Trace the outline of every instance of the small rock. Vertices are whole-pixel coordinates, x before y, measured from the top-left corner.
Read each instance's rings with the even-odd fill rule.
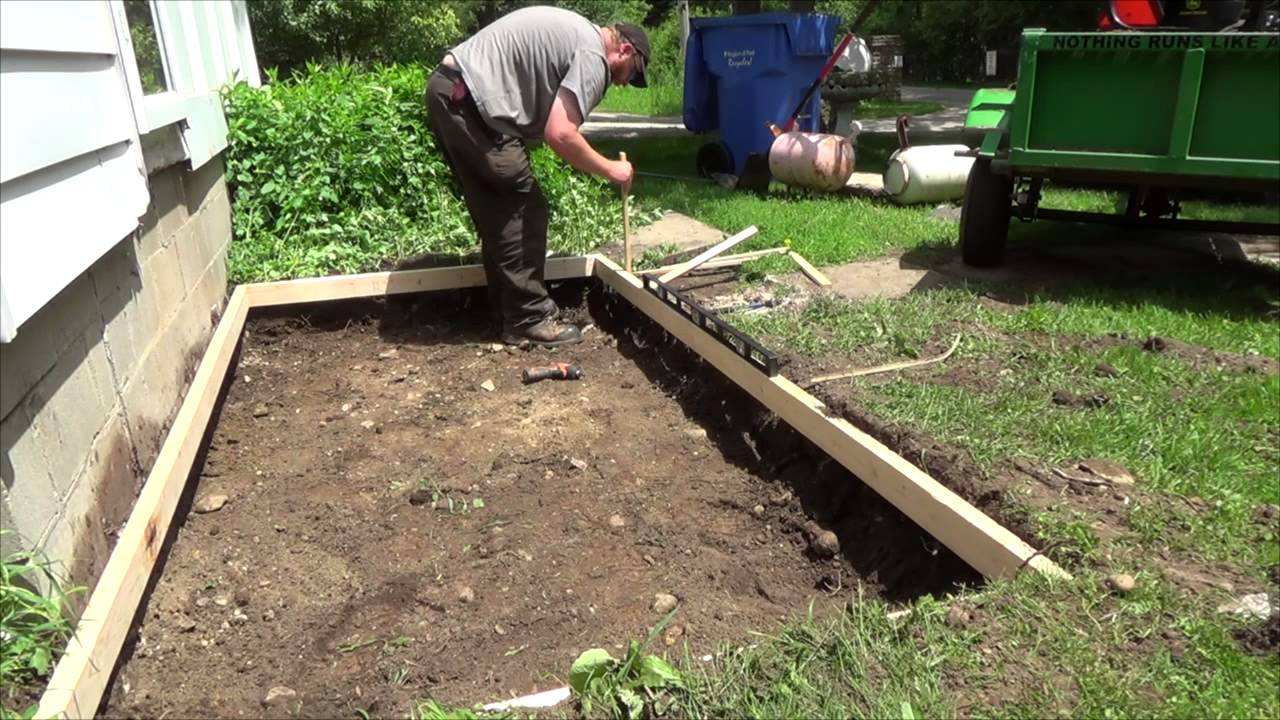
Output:
[[[242,625],[248,622],[250,618],[238,609],[233,612],[233,613],[229,620],[232,625]]]
[[[372,420],[365,420],[360,423],[360,426],[366,429],[371,429],[375,427],[376,423]]]
[[[200,597],[195,600],[195,606],[199,608],[203,608],[208,606],[209,602],[209,598],[205,597]]]
[[[262,702],[263,705],[268,707],[282,705],[294,701],[297,697],[296,691],[286,686],[276,686],[269,690]]]
[[[656,561],[651,555],[645,554],[642,558],[645,563],[651,566],[656,565]]]
[[[1265,620],[1271,615],[1273,608],[1267,593],[1253,593],[1222,604],[1216,609],[1219,614],[1232,614],[1247,619]]]
[[[409,499],[409,504],[416,506],[429,505],[432,501],[432,495],[431,491],[424,489],[417,489],[410,494]]]
[[[206,494],[199,499],[193,506],[194,511],[202,514],[215,512],[223,508],[227,503],[229,499],[227,495],[221,494]]]
[[[259,404],[253,408],[252,414],[254,418],[259,418],[267,416],[270,412],[269,408],[264,404]]]
[[[706,429],[698,427],[696,428],[691,428],[684,431],[684,434],[688,437],[695,440],[702,440],[707,438],[708,436]]]
[[[770,499],[770,504],[779,507],[784,506],[789,503],[793,496],[790,491],[785,491]]]
[[[490,392],[495,391],[496,387],[493,381],[490,379],[481,383],[480,386],[484,391]]]
[[[676,625],[670,628],[665,632],[663,638],[664,644],[670,647],[676,645],[685,633],[685,627]]]
[[[275,618],[275,613],[273,609],[266,609],[262,614],[262,619],[265,621],[273,621]]]
[[[1135,485],[1135,480],[1131,473],[1123,466],[1111,460],[1094,458],[1082,461],[1077,465],[1078,469],[1102,479],[1114,485]]]
[[[1108,589],[1117,594],[1122,595],[1130,594],[1136,587],[1136,581],[1131,575],[1119,573],[1109,575],[1104,581]]]
[[[506,634],[506,631],[499,625],[495,624],[493,629],[496,635],[502,636]]]
[[[656,593],[654,596],[654,601],[652,605],[652,609],[656,614],[664,615],[678,606],[678,599],[673,595],[666,593]]]
[[[968,610],[958,605],[954,605],[948,609],[945,620],[948,626],[955,628],[962,628],[967,626],[971,620],[971,615]]]
[[[810,541],[810,547],[816,556],[827,558],[834,557],[840,552],[840,547],[839,540],[835,533],[828,530],[820,530],[812,534]]]
[[[197,625],[196,621],[191,617],[184,615],[180,615],[177,622],[177,625],[180,631],[185,632],[191,632],[195,630]]]
[[[764,516],[765,512],[765,507],[761,504],[756,504],[752,509],[752,514],[758,518]]]
[[[619,514],[609,516],[608,523],[611,527],[618,528],[624,527],[626,523],[625,519]]]
[[[1096,365],[1094,369],[1094,375],[1098,377],[1115,378],[1120,376],[1120,371],[1116,368],[1108,363],[1103,362]]]
[[[378,358],[383,360],[395,358],[398,354],[398,350],[393,348],[389,350],[379,353]]]
[[[465,604],[469,604],[475,601],[476,597],[474,591],[468,586],[462,586],[457,592],[456,597],[458,601]]]
[[[584,471],[589,467],[588,463],[582,460],[575,458],[570,458],[569,463],[572,467],[580,471]]]
[[[531,406],[533,401],[531,397],[522,397],[517,400],[518,405],[523,408],[527,408]]]
[[[341,407],[341,412],[345,414],[350,413],[354,406],[350,403],[344,403]]]
[[[503,352],[507,346],[503,344],[499,343],[493,343],[488,346],[488,350],[493,353],[499,352]]]

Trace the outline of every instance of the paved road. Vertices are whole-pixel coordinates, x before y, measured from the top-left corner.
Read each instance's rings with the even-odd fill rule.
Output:
[[[670,116],[650,116],[621,113],[598,113],[592,113],[591,120],[582,126],[583,133],[591,137],[606,138],[622,138],[655,137],[681,135],[687,132],[680,117]],[[973,92],[965,89],[904,87],[902,91],[903,100],[910,102],[936,102],[944,105],[944,109],[938,112],[912,118],[912,133],[947,131],[955,131],[962,128],[967,107]],[[895,119],[862,120],[864,132],[894,132]]]

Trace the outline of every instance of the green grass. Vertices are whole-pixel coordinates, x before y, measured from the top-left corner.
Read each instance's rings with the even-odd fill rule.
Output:
[[[63,613],[67,596],[80,589],[59,590],[56,583],[48,594],[37,592],[32,578],[41,574],[53,579],[49,564],[37,555],[29,552],[7,553],[0,561],[0,718],[22,715],[35,709],[14,706],[22,690],[40,682],[48,675],[71,634],[71,624]],[[0,530],[0,543],[7,542],[8,530]]]
[[[930,114],[941,110],[945,108],[941,103],[906,101],[896,101],[880,99],[870,99],[860,103],[857,110],[854,114],[855,119],[872,119],[895,118],[903,114],[915,116]]]
[[[749,646],[727,649],[710,669],[692,670],[695,691],[685,709],[689,717],[871,717],[890,718],[971,716],[982,717],[1274,717],[1280,706],[1274,687],[1280,680],[1280,660],[1242,655],[1228,633],[1233,623],[1198,619],[1211,611],[1212,599],[1187,597],[1146,575],[1139,575],[1139,589],[1125,599],[1106,594],[1093,576],[1060,583],[1028,575],[1015,583],[999,583],[961,599],[971,619],[960,628],[947,624],[948,605],[928,597],[917,602],[905,619],[889,621],[883,602],[857,599],[846,614],[826,619],[805,618],[776,633],[758,636]],[[1166,632],[1188,649],[1172,654],[1153,640]]]
[[[595,111],[600,112],[627,113],[654,116],[678,116],[682,114],[683,102],[683,85],[678,83],[656,83],[646,88],[637,88],[629,86],[611,86]]]

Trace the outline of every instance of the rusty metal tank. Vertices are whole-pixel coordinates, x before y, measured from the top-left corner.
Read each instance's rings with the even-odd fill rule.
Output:
[[[771,122],[769,126],[775,138],[770,148],[768,159],[769,170],[774,178],[789,185],[833,192],[844,187],[854,170],[855,158],[854,140],[860,127],[856,122],[853,134],[849,137],[823,133],[783,132]]]

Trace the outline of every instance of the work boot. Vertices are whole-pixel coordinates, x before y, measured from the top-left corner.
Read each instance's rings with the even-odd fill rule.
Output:
[[[502,337],[503,343],[519,346],[530,344],[546,347],[565,345],[581,342],[582,338],[581,332],[576,325],[558,322],[548,319],[544,319],[538,323],[504,330]]]

